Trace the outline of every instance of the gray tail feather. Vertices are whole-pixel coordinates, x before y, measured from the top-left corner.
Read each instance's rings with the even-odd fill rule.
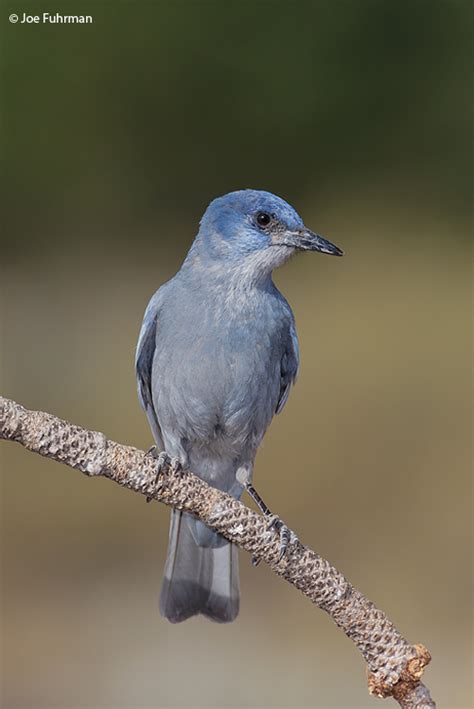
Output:
[[[196,521],[193,517],[178,510],[172,510],[169,543],[160,600],[160,614],[173,623],[181,622],[194,615],[201,614],[214,621],[223,623],[233,621],[238,614],[240,597],[239,584],[238,549],[233,544],[226,542],[219,546],[202,546],[198,545],[194,528]]]

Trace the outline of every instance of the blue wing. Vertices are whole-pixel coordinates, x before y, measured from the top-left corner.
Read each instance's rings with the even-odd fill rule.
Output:
[[[152,373],[153,361],[155,353],[159,315],[162,302],[162,295],[159,289],[151,299],[146,309],[137,345],[135,365],[137,380],[137,385],[140,402],[147,415],[157,446],[163,449],[163,441],[161,431],[154,408],[152,396]]]
[[[276,410],[276,414],[280,413],[284,407],[288,398],[292,384],[295,382],[297,376],[299,364],[299,349],[297,336],[293,317],[291,320],[286,349],[281,361],[280,390],[280,394]]]

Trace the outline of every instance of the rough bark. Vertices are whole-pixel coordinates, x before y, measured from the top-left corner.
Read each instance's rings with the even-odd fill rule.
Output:
[[[226,494],[211,487],[190,472],[173,471],[165,461],[163,472],[157,477],[156,458],[137,449],[108,440],[102,433],[87,430],[46,413],[28,410],[13,401],[0,397],[0,438],[18,442],[29,450],[78,469],[89,476],[104,476],[125,487],[171,506],[191,512],[235,544],[269,565],[274,572],[296,587],[321,609],[325,610],[360,650],[367,664],[369,693],[382,698],[393,697],[403,709],[432,709],[436,706],[421,679],[424,669],[430,660],[430,654],[423,645],[410,645],[381,610],[359,592],[328,562],[298,541],[290,545],[284,558],[279,560],[279,537],[275,530],[269,530],[266,519]]]

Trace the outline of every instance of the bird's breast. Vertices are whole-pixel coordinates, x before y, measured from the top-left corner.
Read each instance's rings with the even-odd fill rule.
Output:
[[[247,445],[257,446],[273,416],[279,396],[282,349],[278,318],[254,311],[240,317],[206,311],[188,319],[185,325],[158,334],[153,370],[153,393],[155,406],[161,427],[178,429],[183,437],[198,444],[236,451]]]

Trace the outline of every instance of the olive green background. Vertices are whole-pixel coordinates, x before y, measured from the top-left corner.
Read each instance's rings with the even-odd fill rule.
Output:
[[[1,260],[1,393],[131,444],[147,448],[153,441],[136,397],[132,358],[143,311],[152,292],[179,268],[206,205],[213,197],[243,186],[268,189],[291,201],[310,226],[346,250],[344,259],[301,254],[276,274],[276,280],[295,310],[302,354],[299,380],[282,415],[273,422],[256,461],[255,483],[269,505],[311,546],[334,563],[360,589],[386,611],[409,641],[426,643],[434,657],[425,677],[441,708],[467,709],[472,703],[470,232],[471,177],[472,11],[470,1],[346,0],[302,2],[115,1],[106,2],[4,2],[1,9],[3,136]],[[247,554],[241,556],[242,600],[240,617],[232,626],[217,626],[198,618],[173,627],[159,617],[157,599],[167,540],[169,510],[102,480],[92,480],[5,442],[0,447],[2,474],[2,705],[5,709],[340,708],[377,706],[367,694],[363,662],[353,646],[322,612],[264,567],[252,568]],[[9,13],[92,14],[93,25],[13,25]]]

